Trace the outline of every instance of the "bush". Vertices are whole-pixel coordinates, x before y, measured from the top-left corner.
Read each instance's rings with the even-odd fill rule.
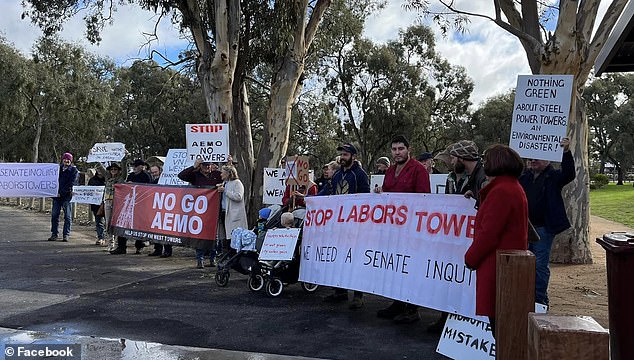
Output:
[[[607,175],[603,174],[596,174],[592,176],[591,187],[591,189],[593,184],[596,190],[597,189],[602,187],[608,185],[609,181],[609,177]]]

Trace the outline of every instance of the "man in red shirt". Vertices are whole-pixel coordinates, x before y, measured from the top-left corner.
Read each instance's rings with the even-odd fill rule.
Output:
[[[383,186],[376,188],[375,192],[427,193],[431,192],[429,173],[420,162],[410,157],[409,141],[402,135],[396,135],[391,142],[391,152],[394,162],[386,171]],[[396,300],[388,308],[377,311],[377,316],[381,318],[393,319],[397,323],[410,323],[420,320],[418,312],[418,306],[406,303]]]

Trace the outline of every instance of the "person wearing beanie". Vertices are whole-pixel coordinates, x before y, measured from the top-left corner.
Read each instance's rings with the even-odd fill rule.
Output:
[[[374,173],[377,175],[385,175],[386,170],[390,167],[390,160],[386,157],[380,157],[375,163],[376,169],[378,170]]]
[[[52,198],[53,202],[51,213],[51,235],[47,241],[55,241],[58,239],[59,217],[63,208],[64,214],[64,222],[62,236],[62,242],[68,241],[70,235],[72,224],[72,210],[70,202],[72,198],[72,189],[74,185],[78,185],[78,179],[79,173],[76,167],[72,164],[73,156],[71,153],[67,152],[62,155],[58,181],[59,181],[58,191],[58,195]]]

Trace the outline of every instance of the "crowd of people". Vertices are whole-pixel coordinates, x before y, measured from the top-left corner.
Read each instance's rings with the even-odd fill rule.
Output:
[[[416,158],[412,157],[410,144],[406,136],[398,135],[390,143],[391,158],[381,157],[376,160],[374,174],[384,175],[383,185],[370,190],[369,177],[359,161],[357,148],[349,142],[337,147],[338,155],[336,159],[323,165],[321,176],[305,186],[287,185],[283,197],[283,207],[288,211],[306,206],[305,197],[378,192],[431,193],[430,174],[438,173],[434,161],[441,161],[449,168],[444,193],[461,195],[475,200],[476,215],[474,239],[465,256],[465,264],[477,273],[476,290],[476,314],[490,317],[491,324],[495,324],[495,255],[497,250],[529,249],[536,255],[536,302],[548,306],[549,258],[554,236],[570,227],[562,196],[562,188],[575,178],[574,162],[567,137],[560,141],[564,151],[560,170],[556,169],[547,161],[535,159],[523,159],[510,147],[500,144],[491,145],[481,154],[476,144],[469,140],[462,140],[452,144],[435,156],[426,151]],[[193,186],[214,187],[222,194],[216,246],[196,249],[197,269],[215,265],[215,258],[228,248],[232,231],[237,228],[248,229],[244,188],[234,164],[231,159],[223,165],[199,160],[178,174],[179,178]],[[108,245],[109,254],[118,255],[127,253],[127,238],[108,236],[112,210],[115,184],[127,182],[142,183],[157,183],[163,169],[157,165],[149,167],[142,159],[132,161],[133,171],[127,174],[123,171],[128,165],[125,159],[120,164],[112,163],[107,168],[97,165],[97,173],[89,181],[89,185],[105,186],[103,205],[91,207],[96,223],[97,245]],[[59,195],[53,199],[52,221],[50,242],[58,239],[59,214],[64,210],[64,224],[61,241],[68,241],[71,230],[70,201],[72,197],[72,186],[77,184],[78,172],[70,152],[62,156],[59,177]],[[392,320],[396,323],[409,323],[420,320],[417,305],[394,300],[389,306],[376,312],[378,317]],[[335,288],[323,301],[334,303],[348,302],[348,290]],[[348,307],[353,311],[364,307],[363,292],[354,291]],[[172,256],[172,246],[156,244],[150,256],[167,257]],[[429,325],[428,330],[438,334],[442,329],[448,314],[441,314],[437,321]],[[146,245],[141,239],[135,239],[136,254]],[[286,158],[280,161],[281,168],[285,166]]]

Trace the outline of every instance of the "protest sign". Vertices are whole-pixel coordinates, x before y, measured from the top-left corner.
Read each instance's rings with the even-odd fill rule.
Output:
[[[286,162],[285,171],[287,175],[287,184],[303,186],[307,186],[310,181],[309,158],[306,156],[295,156],[293,157],[288,157]]]
[[[291,228],[289,229],[282,228],[278,229],[271,229],[267,231],[259,256],[259,260],[292,260],[295,248],[299,237],[300,229],[298,228]]]
[[[370,178],[370,189],[372,192],[378,187],[382,187],[385,175],[371,175]]]
[[[573,84],[573,75],[518,75],[509,146],[518,152],[522,158],[539,159],[561,162],[563,150],[560,146],[561,139],[566,136],[571,100]]]
[[[112,216],[112,225],[115,235],[145,239],[165,244],[205,249],[211,248],[216,237],[216,231],[218,218],[220,195],[215,189],[138,184],[126,184],[115,184],[115,193]]]
[[[285,170],[280,168],[264,168],[263,193],[263,204],[273,205],[274,204],[282,205],[282,200],[286,185],[286,177]]]
[[[100,162],[104,163],[112,161],[120,161],[124,158],[125,154],[125,144],[116,142],[117,143],[98,143],[94,144],[89,153],[86,160],[88,163],[95,162]]]
[[[0,197],[57,197],[59,185],[58,183],[60,164],[43,163],[0,163]]]
[[[186,124],[186,131],[187,153],[187,160],[191,163],[200,158],[204,162],[214,162],[223,163],[227,162],[229,154],[229,133],[228,124]]]
[[[73,186],[73,196],[71,202],[78,203],[91,204],[100,205],[103,200],[105,186]]]
[[[476,319],[454,314],[450,314],[447,319],[436,351],[452,359],[489,360],[495,360],[496,356],[496,343],[492,333],[490,325],[486,318],[480,316]]]
[[[445,192],[446,182],[447,178],[447,174],[430,174],[430,179],[431,193],[438,194],[444,194]]]
[[[301,254],[300,281],[355,290],[379,295],[443,311],[470,316],[475,315],[475,289],[476,273],[465,266],[464,255],[473,240],[475,225],[474,200],[458,196],[439,194],[384,193],[380,194],[357,194],[306,198],[307,208],[303,231]]]
[[[187,161],[187,149],[169,149],[165,161],[162,173],[157,184],[166,185],[188,185],[188,183],[179,179],[177,175],[184,169],[193,164],[193,161]]]

